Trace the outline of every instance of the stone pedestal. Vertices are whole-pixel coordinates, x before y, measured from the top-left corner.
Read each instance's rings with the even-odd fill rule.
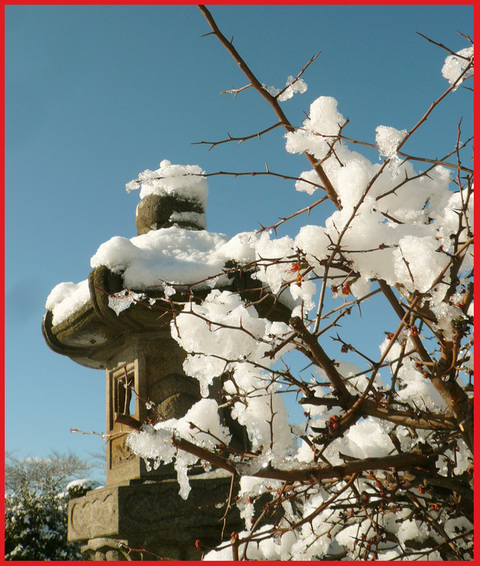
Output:
[[[69,541],[86,541],[83,551],[91,560],[199,560],[203,551],[221,544],[222,521],[230,488],[231,477],[220,470],[196,476],[190,480],[192,490],[187,500],[183,500],[178,494],[178,483],[173,479],[102,488],[88,493],[84,497],[72,500],[69,504],[68,537]],[[242,529],[242,523],[237,512],[230,510],[224,536],[227,541],[232,531]],[[200,549],[195,541],[201,541]]]

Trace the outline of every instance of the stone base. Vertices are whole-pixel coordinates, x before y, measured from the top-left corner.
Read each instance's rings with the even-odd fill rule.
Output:
[[[82,546],[80,550],[87,560],[92,561],[155,561],[160,560],[167,561],[199,561],[202,557],[202,549],[197,549],[189,545],[183,546],[162,541],[155,535],[126,539],[102,538],[90,539],[86,545]]]
[[[219,470],[190,478],[191,491],[187,500],[183,500],[178,494],[179,486],[176,480],[169,480],[133,483],[129,485],[107,487],[89,492],[83,497],[75,499],[69,502],[68,541],[85,541],[83,551],[92,560],[200,560],[203,551],[217,546],[222,542],[221,535],[224,525],[222,519],[225,512],[231,481],[231,475]],[[232,530],[243,530],[243,522],[235,510],[229,510],[228,523],[224,531],[224,540],[228,540]],[[201,541],[202,547],[196,548],[196,540]]]

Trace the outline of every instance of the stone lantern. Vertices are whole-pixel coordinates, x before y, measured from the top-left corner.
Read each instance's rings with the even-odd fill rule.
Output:
[[[150,469],[143,460],[131,452],[125,442],[133,423],[145,423],[152,419],[181,418],[200,397],[198,382],[184,374],[182,365],[186,355],[170,334],[170,320],[173,301],[178,304],[182,297],[166,297],[162,286],[141,290],[149,305],[132,303],[128,309],[116,312],[112,307],[112,298],[123,296],[126,301],[134,289],[125,290],[124,274],[101,264],[92,270],[83,286],[83,301],[58,320],[52,307],[47,309],[42,322],[43,335],[50,349],[82,365],[106,371],[107,485],[69,503],[68,535],[69,541],[81,541],[86,555],[95,560],[199,560],[202,551],[194,542],[200,539],[205,547],[220,544],[222,531],[227,536],[234,530],[242,530],[242,523],[238,515],[230,513],[227,528],[221,522],[232,478],[222,470],[206,472],[200,467],[193,470],[190,480],[192,490],[187,500],[180,498],[172,464]],[[139,236],[176,227],[180,230],[199,231],[204,228],[204,205],[196,199],[173,195],[150,194],[139,202],[136,214],[137,232]],[[245,274],[228,279],[227,287],[253,299],[259,294],[258,283]],[[261,308],[270,311],[270,319],[288,320],[289,313],[286,308],[261,301]],[[235,443],[240,441],[241,431],[232,431]]]

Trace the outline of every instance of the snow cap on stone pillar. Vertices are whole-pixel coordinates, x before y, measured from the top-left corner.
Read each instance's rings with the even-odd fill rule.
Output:
[[[132,181],[126,185],[127,192],[140,188],[140,201],[136,210],[136,219],[137,235],[145,234],[151,231],[174,226],[190,230],[206,230],[206,217],[205,212],[208,193],[208,187],[204,173],[200,167],[176,165],[167,160],[163,160],[156,171],[147,170],[140,174],[137,180]]]

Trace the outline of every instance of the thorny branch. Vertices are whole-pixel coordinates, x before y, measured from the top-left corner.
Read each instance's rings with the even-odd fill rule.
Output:
[[[274,111],[280,123],[287,131],[291,132],[295,129],[289,121],[283,111],[278,101],[277,97],[271,95],[262,85],[239,54],[231,42],[222,34],[208,9],[204,6],[200,4],[199,9],[205,17],[211,28],[213,33],[225,47],[243,72],[249,80],[252,87],[267,101]],[[305,155],[313,168],[316,172],[324,185],[324,188],[332,202],[339,208],[341,208],[337,194],[331,182],[320,163],[310,154],[306,152]]]

